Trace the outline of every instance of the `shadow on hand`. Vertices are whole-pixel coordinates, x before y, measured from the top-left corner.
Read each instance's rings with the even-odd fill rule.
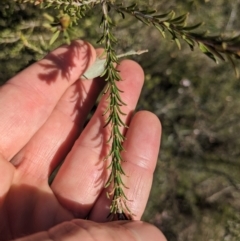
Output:
[[[46,81],[49,83],[55,81],[60,74],[62,79],[70,80],[71,70],[75,67],[80,64],[75,61],[81,59],[82,65],[80,68],[79,72],[85,72],[86,68],[88,65],[87,61],[89,61],[89,56],[91,56],[91,50],[89,44],[85,42],[79,41],[73,41],[70,45],[66,45],[61,47],[63,51],[57,55],[53,52],[48,54],[44,59],[49,61],[49,63],[43,63],[39,64],[46,70],[46,73],[43,73],[39,74],[39,79]]]
[[[57,199],[49,188],[49,192],[41,190],[35,187],[29,185],[24,184],[12,186],[6,197],[0,199],[0,203],[2,203],[0,211],[0,240],[5,241],[29,235],[38,232],[45,231],[58,224],[67,221],[71,220],[75,217],[70,211],[60,205]],[[73,206],[73,208],[77,206],[79,210],[90,209],[89,205],[85,204],[80,204],[69,200],[65,200],[68,204],[69,207]]]

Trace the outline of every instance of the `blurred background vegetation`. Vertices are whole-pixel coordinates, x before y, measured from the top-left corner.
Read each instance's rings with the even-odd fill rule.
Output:
[[[159,227],[170,241],[236,241],[240,240],[240,117],[240,80],[235,77],[233,69],[230,64],[221,62],[217,65],[197,50],[193,52],[183,43],[181,52],[170,39],[163,39],[158,31],[141,23],[136,21],[131,17],[121,21],[116,17],[118,23],[116,35],[120,40],[116,48],[119,53],[132,49],[149,49],[149,53],[135,58],[144,68],[146,76],[146,80],[138,106],[138,110],[145,109],[153,112],[161,119],[163,130],[162,145],[150,199],[143,219]],[[0,83],[4,82],[19,71],[43,56],[49,51],[62,43],[61,38],[52,47],[48,44],[52,34],[46,24],[47,20],[43,15],[57,16],[57,11],[41,10],[37,6],[20,4],[13,1],[1,0],[0,8]],[[240,0],[234,0],[188,0],[182,1],[172,0],[150,1],[137,0],[138,4],[155,8],[164,13],[172,9],[179,15],[186,12],[190,12],[189,23],[195,23],[201,21],[206,24],[201,29],[208,29],[211,34],[240,34],[240,22],[238,17],[240,12]],[[72,38],[79,38],[86,39],[95,45],[101,31],[98,24],[101,17],[99,9],[95,8],[95,13],[82,20],[72,34]]]

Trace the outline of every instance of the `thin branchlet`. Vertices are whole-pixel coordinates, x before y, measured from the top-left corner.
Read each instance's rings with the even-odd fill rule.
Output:
[[[110,4],[112,8],[113,8],[124,17],[124,14],[128,14],[133,16],[142,22],[147,25],[153,26],[158,29],[164,38],[166,37],[166,32],[168,32],[177,45],[180,50],[181,48],[181,44],[179,40],[181,39],[187,43],[190,47],[192,51],[197,45],[201,51],[217,63],[219,59],[224,61],[227,60],[232,64],[235,70],[236,76],[239,77],[238,69],[235,64],[234,59],[240,59],[240,36],[226,37],[219,35],[212,36],[208,35],[207,31],[198,33],[194,31],[199,28],[202,24],[201,22],[191,26],[187,26],[187,21],[189,14],[187,13],[179,16],[175,16],[174,10],[164,14],[159,14],[154,10],[142,10],[135,4],[130,5],[126,7],[121,4]]]
[[[117,41],[112,32],[113,23],[109,15],[110,7],[107,3],[107,1],[102,1],[102,8],[103,16],[102,18],[103,34],[100,40],[105,46],[106,58],[106,62],[104,75],[107,82],[107,86],[108,102],[107,112],[104,113],[108,116],[106,120],[106,125],[110,125],[111,129],[110,137],[107,143],[110,143],[111,147],[107,156],[106,159],[111,159],[111,163],[109,167],[111,170],[109,178],[106,184],[106,188],[107,187],[111,186],[112,190],[107,193],[107,196],[112,199],[112,203],[110,207],[110,219],[130,219],[132,214],[127,205],[127,198],[125,194],[123,189],[126,188],[122,180],[122,176],[125,175],[121,164],[123,160],[122,159],[121,152],[124,150],[123,145],[124,137],[121,131],[124,128],[126,128],[125,122],[121,119],[124,114],[121,110],[121,106],[125,105],[121,98],[121,90],[117,87],[117,82],[121,80],[118,70],[115,68],[118,63],[118,58],[114,49],[114,45],[115,45]]]

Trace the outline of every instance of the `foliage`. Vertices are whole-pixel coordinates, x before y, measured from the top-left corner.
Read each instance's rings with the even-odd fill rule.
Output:
[[[138,1],[138,5],[132,4],[127,1],[71,1],[39,1],[25,1],[28,5],[3,1],[1,5],[10,7],[1,8],[2,19],[0,27],[1,44],[6,51],[0,58],[6,60],[5,53],[11,53],[9,62],[24,54],[25,58],[21,66],[9,65],[8,76],[4,71],[0,79],[5,79],[16,71],[39,58],[43,54],[51,49],[50,42],[56,46],[60,44],[62,35],[68,41],[74,35],[80,37],[87,36],[83,29],[90,31],[88,35],[94,41],[99,39],[98,34],[102,35],[102,42],[106,50],[107,63],[106,68],[108,86],[114,85],[116,80],[120,79],[112,64],[118,62],[116,56],[115,49],[126,51],[131,44],[136,48],[149,48],[149,56],[142,57],[142,64],[147,71],[146,82],[139,108],[149,109],[156,113],[162,121],[164,132],[161,158],[155,176],[155,182],[151,200],[145,218],[160,227],[165,233],[169,240],[219,240],[223,237],[230,237],[225,234],[225,225],[233,237],[235,233],[231,227],[235,227],[238,221],[233,214],[240,209],[236,202],[238,196],[239,150],[238,126],[240,100],[238,96],[239,85],[229,69],[223,65],[215,66],[200,55],[198,49],[215,61],[228,59],[235,66],[235,58],[239,58],[239,36],[230,30],[238,27],[231,18],[233,12],[239,10],[239,3],[220,1],[216,3],[197,1],[187,1],[183,3],[178,3],[173,0],[159,3]],[[121,112],[110,104],[108,113],[110,125],[121,127],[120,118],[116,118],[119,122],[112,122],[112,116],[121,116]],[[112,146],[111,156],[117,161],[112,163],[113,177],[121,161],[120,152],[116,152],[116,147]],[[110,97],[109,101],[120,107],[124,104],[120,97],[114,100],[113,93],[118,93],[121,97],[121,92],[114,87],[108,91]],[[197,23],[207,19],[210,22],[205,24],[211,27],[211,34],[205,31],[203,26]],[[92,12],[97,12],[102,16],[102,34],[98,28],[99,19]],[[149,30],[133,20],[137,19],[145,24],[154,27],[157,31]],[[142,38],[131,37],[121,40],[121,35],[132,36],[136,31]],[[35,14],[38,9],[38,4],[42,4],[44,16]],[[181,55],[173,45],[168,43],[169,39],[174,41],[177,47],[181,49]],[[120,150],[123,138],[119,133],[117,144]],[[70,16],[71,22],[65,25],[62,17]],[[162,14],[152,10],[159,4]],[[159,33],[167,39],[159,44]],[[191,56],[186,45],[195,50]],[[113,212],[118,213],[119,209],[113,204]],[[185,10],[192,12],[187,22],[188,15]],[[153,61],[144,62],[144,57]],[[81,27],[74,26],[81,21]],[[9,30],[9,26],[13,27],[15,31]],[[119,22],[118,26],[114,26],[114,22]],[[230,34],[225,32],[226,27]],[[159,45],[159,51],[155,50]],[[228,199],[228,195],[234,196]],[[234,225],[229,226],[232,221]],[[220,12],[217,16],[216,11]],[[176,11],[179,15],[175,16]]]
[[[140,63],[146,68],[146,82],[139,105],[139,109],[149,109],[158,115],[163,125],[163,136],[160,160],[155,175],[154,187],[145,217],[163,230],[169,240],[223,240],[228,221],[237,226],[239,222],[234,216],[239,212],[239,178],[238,174],[240,170],[239,159],[239,100],[239,82],[234,76],[230,68],[223,63],[216,65],[202,56],[196,51],[190,55],[188,48],[182,48],[181,53],[173,46],[161,41],[161,49],[154,52],[154,47],[148,51],[152,55],[146,56],[147,64],[144,60]],[[211,9],[208,4],[203,11],[199,10],[203,15],[202,17],[221,30],[227,25],[228,18],[220,22],[221,16],[217,16],[216,9],[212,19],[204,15],[209,13],[206,9]],[[157,33],[150,31],[145,34],[149,37],[151,46],[156,46],[160,43]],[[235,19],[232,28],[238,28],[239,24]],[[229,240],[234,240],[234,232],[231,233]],[[226,12],[227,5],[220,9]]]

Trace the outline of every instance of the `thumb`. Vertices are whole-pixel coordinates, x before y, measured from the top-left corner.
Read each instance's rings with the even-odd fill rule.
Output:
[[[148,223],[142,222],[143,221],[139,221],[129,222],[129,221],[122,224],[123,227],[130,232],[133,237],[133,239],[135,241],[147,241],[145,240],[152,241],[167,241],[163,234],[161,232],[158,228]],[[127,239],[127,235],[125,239],[124,237],[123,240],[132,240],[132,239]]]
[[[120,221],[105,223],[98,223],[86,220],[76,219],[71,221],[65,222],[56,226],[52,228],[48,231],[35,234],[24,238],[17,239],[14,241],[39,241],[50,240],[54,241],[58,240],[65,241],[71,240],[72,241],[93,241],[91,240],[100,241],[116,241],[120,240],[143,241],[147,240],[150,241],[167,241],[163,235],[157,228],[152,225],[143,222],[137,221]]]

